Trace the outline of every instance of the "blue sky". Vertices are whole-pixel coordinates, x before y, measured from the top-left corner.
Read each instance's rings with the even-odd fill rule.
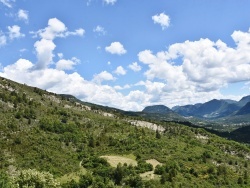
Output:
[[[250,87],[250,1],[222,0],[199,1],[195,0],[103,0],[45,0],[41,1],[27,0],[0,0],[0,76],[58,93],[64,93],[71,94],[84,101],[115,107],[126,110],[140,110],[149,105],[162,104],[170,107],[201,102],[205,102],[214,98],[223,99],[228,98],[238,100],[245,95],[249,95]]]

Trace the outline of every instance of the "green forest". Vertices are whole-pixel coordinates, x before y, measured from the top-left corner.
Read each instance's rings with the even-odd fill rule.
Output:
[[[194,128],[173,122],[163,122],[155,120],[146,120],[142,117],[125,115],[114,109],[101,108],[93,104],[89,105],[73,100],[63,95],[59,95],[2,78],[0,78],[0,187],[7,188],[22,188],[26,187],[43,188],[49,187],[76,188],[95,188],[130,187],[141,188],[180,187],[186,188],[191,187],[250,187],[249,175],[250,171],[250,149],[248,145],[223,138],[208,132],[202,128]],[[157,126],[157,130],[141,126],[131,122],[146,122]]]

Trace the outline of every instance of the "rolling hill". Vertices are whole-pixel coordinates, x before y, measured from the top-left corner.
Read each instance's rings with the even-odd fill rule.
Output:
[[[249,164],[250,156],[250,149],[247,145],[220,137],[201,128],[185,126],[176,122],[161,121],[159,113],[138,112],[126,112],[121,110],[83,102],[70,95],[60,95],[36,88],[14,82],[4,78],[0,78],[0,147],[1,151],[0,160],[0,187],[22,187],[26,186],[47,187],[158,187],[249,187],[249,178],[250,168]],[[167,108],[161,106],[163,114],[175,114]],[[115,164],[109,159],[116,159]]]
[[[163,105],[157,105],[153,106],[150,106],[146,107],[141,111],[147,113],[151,113],[164,114],[162,115],[169,113],[173,111],[169,108]]]

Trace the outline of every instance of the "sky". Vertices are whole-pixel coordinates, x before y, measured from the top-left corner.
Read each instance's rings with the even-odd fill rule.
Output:
[[[239,100],[250,93],[250,0],[244,0],[173,0],[52,0],[0,0],[0,76],[25,84],[37,87],[60,94],[70,94],[84,101],[130,111],[140,111],[147,106],[160,104],[169,107],[206,102],[213,99],[228,99]]]

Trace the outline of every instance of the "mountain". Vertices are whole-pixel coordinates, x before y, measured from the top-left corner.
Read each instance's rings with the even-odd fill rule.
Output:
[[[142,112],[137,112],[136,114],[141,117],[151,120],[166,121],[175,121],[182,122],[186,121],[186,119],[169,108],[163,105],[154,105],[152,106],[148,106],[143,109]]]
[[[249,180],[247,175],[250,171],[249,159],[250,151],[248,146],[218,136],[201,128],[185,126],[176,122],[159,121],[158,117],[165,117],[166,114],[151,113],[145,112],[127,112],[117,109],[84,102],[70,95],[60,95],[37,88],[18,83],[0,77],[0,187],[29,187],[34,184],[38,187],[61,187],[65,188],[76,187],[185,187],[232,187],[249,187]],[[159,107],[161,113],[174,114],[166,107]],[[149,120],[147,116],[157,117]]]
[[[142,111],[142,112],[147,113],[151,113],[166,114],[171,112],[173,111],[169,108],[163,105],[153,105],[155,106],[151,106],[145,107]]]
[[[216,118],[223,117],[227,116],[231,114],[239,109],[238,105],[235,103],[230,103],[226,100],[217,100],[215,99],[210,101],[206,103],[205,103],[199,107],[197,113],[200,117],[211,118]]]
[[[250,114],[250,102],[249,102],[239,110],[236,114],[237,115],[243,115]]]
[[[179,106],[173,107],[172,110],[179,114],[183,116],[193,116],[193,115],[202,104],[194,104],[196,105],[191,105]]]
[[[189,105],[176,107],[175,106],[174,111],[181,115],[186,116],[192,116],[200,118],[204,118],[211,119],[223,117],[227,116],[240,109],[240,107],[238,106],[236,101],[228,100],[220,100],[214,99],[212,100],[202,104]]]
[[[214,120],[212,119],[227,118],[231,118],[231,116],[243,115],[248,114],[247,108],[248,110],[248,106],[244,107],[250,102],[250,96],[244,96],[240,101],[228,100],[220,100],[214,99],[205,103],[193,104],[195,105],[176,106],[172,108],[173,111],[181,115],[186,117],[191,116],[204,119],[209,119]]]
[[[237,104],[242,107],[245,106],[249,101],[250,103],[250,95],[248,96],[243,97],[240,101],[239,100]]]
[[[229,138],[235,140],[239,142],[242,142],[250,144],[250,137],[249,139],[250,131],[250,126],[245,126],[240,128],[239,128],[231,132],[230,133]]]

